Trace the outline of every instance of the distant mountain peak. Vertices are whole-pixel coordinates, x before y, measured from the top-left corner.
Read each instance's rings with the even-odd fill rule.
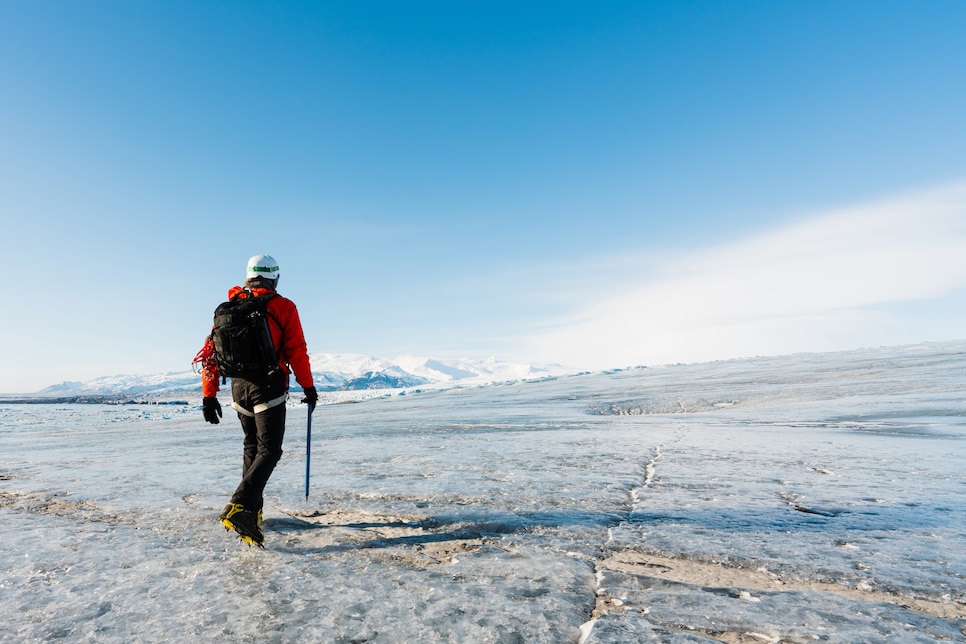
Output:
[[[392,390],[431,386],[480,385],[495,382],[515,381],[561,375],[573,372],[558,365],[537,366],[532,364],[504,362],[492,358],[478,359],[469,358],[449,359],[403,355],[387,358],[374,357],[357,354],[316,353],[310,356],[315,384],[319,391],[351,391]],[[189,371],[162,374],[106,376],[83,382],[67,381],[46,388],[33,395],[40,398],[47,397],[95,396],[100,397],[161,397],[172,395],[200,394],[201,382],[199,374]]]

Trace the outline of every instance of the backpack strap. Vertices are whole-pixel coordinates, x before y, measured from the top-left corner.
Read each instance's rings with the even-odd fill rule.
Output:
[[[242,293],[247,293],[246,297],[261,300],[264,304],[266,316],[273,321],[280,331],[284,332],[283,326],[277,316],[271,312],[268,306],[268,302],[272,299],[278,296],[278,293],[273,291],[262,295],[255,295],[251,289],[246,287],[241,293],[236,294],[236,298],[241,297]],[[277,358],[280,351],[274,347],[274,341],[273,344],[273,349],[275,352]]]
[[[274,321],[277,327],[281,330],[283,330],[283,328],[280,321],[275,314],[274,315],[268,307],[268,301],[278,296],[279,293],[273,292],[260,296],[256,296],[263,300],[265,304],[266,315]],[[251,295],[255,298],[254,294]]]

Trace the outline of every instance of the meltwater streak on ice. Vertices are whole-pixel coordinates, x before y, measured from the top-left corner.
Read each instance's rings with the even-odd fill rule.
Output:
[[[285,455],[268,489],[265,551],[250,550],[225,533],[216,520],[240,469],[240,430],[231,418],[214,428],[202,423],[199,408],[0,405],[0,438],[6,459],[0,469],[1,641],[169,641],[175,637],[248,641],[701,642],[903,642],[966,641],[966,467],[966,345],[946,344],[884,350],[722,362],[562,378],[317,407],[314,422],[312,499],[304,504],[302,409],[292,407]]]

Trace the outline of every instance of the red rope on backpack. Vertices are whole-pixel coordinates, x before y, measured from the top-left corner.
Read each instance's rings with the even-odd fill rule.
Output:
[[[213,381],[217,383],[219,376],[214,354],[214,343],[211,337],[207,337],[204,345],[196,355],[192,361],[192,369],[197,373],[201,373],[203,381]]]

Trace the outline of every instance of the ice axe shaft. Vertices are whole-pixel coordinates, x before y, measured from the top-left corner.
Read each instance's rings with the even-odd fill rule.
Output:
[[[314,410],[314,405],[310,405],[308,409],[307,420],[306,458],[305,467],[305,501],[307,502],[309,496],[310,486],[310,472],[311,450],[312,420],[312,414]]]

